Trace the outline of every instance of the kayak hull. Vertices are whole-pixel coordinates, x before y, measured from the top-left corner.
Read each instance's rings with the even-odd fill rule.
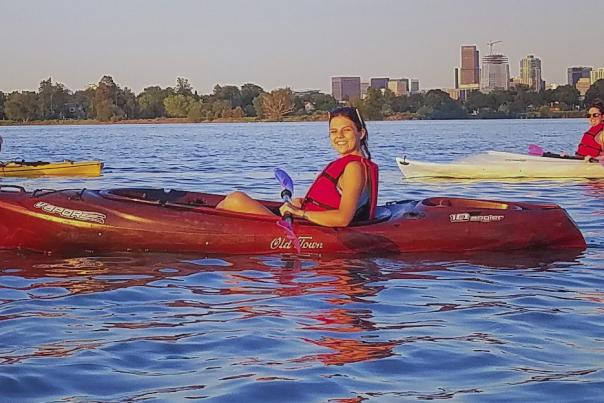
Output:
[[[532,178],[541,179],[604,178],[604,167],[597,162],[586,162],[582,160],[525,155],[521,154],[495,151],[488,152],[449,163],[435,163],[396,158],[398,166],[404,177],[409,179],[422,178],[486,179]]]
[[[293,243],[276,223],[279,217],[243,214],[214,209],[223,196],[203,193],[156,189],[73,190],[28,192],[18,186],[0,186],[0,249],[18,249],[69,254],[118,251],[189,252],[208,254],[267,254],[295,252]],[[583,236],[567,213],[557,205],[551,205],[437,197],[418,201],[402,201],[379,207],[377,220],[343,228],[322,227],[303,220],[294,220],[294,231],[300,241],[302,252],[325,254],[373,254],[419,252],[455,252],[481,250],[507,250],[541,248],[567,248],[583,250],[586,246]],[[268,208],[278,208],[279,203],[264,202]]]
[[[91,177],[100,176],[104,164],[100,161],[72,161],[66,160],[61,162],[27,162],[11,161],[0,165],[0,177],[27,177],[50,176],[86,176]]]

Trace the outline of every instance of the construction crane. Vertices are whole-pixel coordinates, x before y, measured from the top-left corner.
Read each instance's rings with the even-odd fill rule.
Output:
[[[487,42],[487,44],[490,48],[490,55],[494,54],[493,53],[493,45],[498,44],[496,43],[500,43],[503,41],[491,41]]]

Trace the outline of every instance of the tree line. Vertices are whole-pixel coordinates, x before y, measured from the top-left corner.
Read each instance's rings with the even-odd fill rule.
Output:
[[[351,101],[353,105],[359,107],[367,118],[374,120],[402,117],[407,113],[411,118],[424,119],[456,119],[477,118],[482,119],[505,118],[576,116],[581,116],[585,109],[596,99],[604,99],[604,80],[598,80],[588,90],[585,97],[581,97],[577,89],[569,85],[560,86],[555,89],[549,89],[536,92],[523,85],[519,85],[509,90],[498,90],[487,93],[476,91],[471,92],[465,100],[453,100],[448,93],[438,89],[406,96],[397,96],[389,90],[382,91],[369,88],[366,97],[362,100]]]
[[[225,118],[230,119],[257,118],[272,120],[282,120],[285,115],[294,113],[303,114],[311,114],[317,111],[324,112],[336,106],[338,102],[332,96],[313,91],[297,94],[288,88],[282,88],[267,92],[257,85],[250,83],[240,86],[215,86],[212,94],[200,95],[192,87],[186,78],[177,78],[175,87],[162,88],[158,86],[149,86],[137,95],[127,87],[123,88],[116,84],[111,76],[104,76],[97,84],[90,86],[86,89],[73,92],[60,83],[56,83],[50,78],[41,82],[38,91],[15,91],[8,94],[0,93],[0,118],[24,122],[43,120],[91,119],[104,122],[137,119],[182,118],[195,122]]]
[[[142,119],[182,118],[192,122],[210,121],[218,119],[282,120],[287,116],[302,118],[315,117],[323,119],[325,112],[340,104],[333,96],[316,91],[296,93],[289,88],[280,88],[268,92],[256,84],[248,83],[239,87],[230,85],[224,86],[216,85],[211,94],[199,95],[192,87],[187,79],[179,77],[174,87],[149,86],[137,95],[130,88],[118,86],[111,76],[104,76],[98,83],[83,90],[72,91],[49,78],[40,82],[38,91],[16,91],[6,94],[0,91],[0,119],[24,122],[51,120],[95,120],[103,122]],[[574,87],[568,85],[536,92],[524,86],[517,86],[507,91],[494,91],[487,94],[477,91],[472,92],[465,100],[454,100],[443,90],[431,90],[427,92],[397,96],[392,91],[369,88],[366,97],[361,100],[357,99],[344,103],[359,107],[368,120],[416,118],[423,119],[506,118],[560,116],[560,112],[570,111],[578,114],[597,98],[604,99],[604,80],[599,80],[592,85],[583,98]]]

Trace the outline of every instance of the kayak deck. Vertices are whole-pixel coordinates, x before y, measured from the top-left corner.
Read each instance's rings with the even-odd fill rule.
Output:
[[[88,177],[100,176],[104,164],[100,161],[75,161],[66,160],[59,162],[44,162],[40,161],[36,162],[14,161],[5,162],[0,164],[0,177],[26,177],[49,176],[90,176]]]
[[[588,162],[578,159],[553,158],[549,157],[526,155],[506,152],[488,151],[488,152],[446,163],[429,162],[410,160],[406,158],[396,158],[397,165],[405,178],[410,179],[432,178],[475,179],[549,179],[604,178],[604,167],[597,162]]]

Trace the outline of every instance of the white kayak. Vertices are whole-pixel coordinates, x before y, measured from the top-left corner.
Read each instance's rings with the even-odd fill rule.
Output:
[[[418,178],[445,178],[468,179],[495,179],[518,178],[604,178],[604,167],[598,162],[588,162],[570,157],[566,158],[528,155],[507,152],[487,151],[488,152],[447,163],[423,162],[401,158],[396,158],[397,164],[405,178],[411,179]]]

